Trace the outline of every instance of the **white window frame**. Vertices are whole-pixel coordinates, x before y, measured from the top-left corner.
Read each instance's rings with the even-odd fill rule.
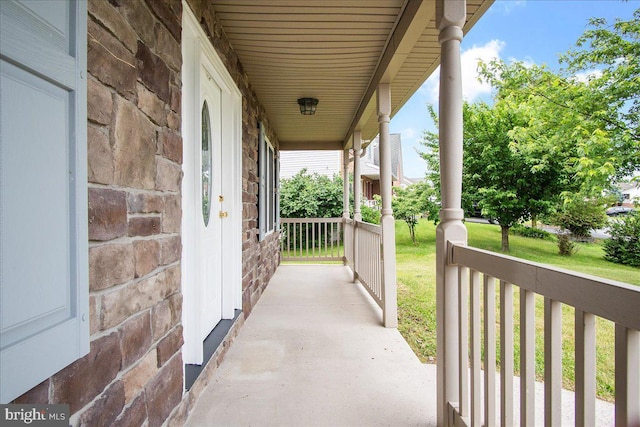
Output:
[[[279,230],[279,160],[277,152],[266,135],[263,123],[259,122],[259,216],[258,220],[259,224],[259,240],[261,241],[274,232]]]

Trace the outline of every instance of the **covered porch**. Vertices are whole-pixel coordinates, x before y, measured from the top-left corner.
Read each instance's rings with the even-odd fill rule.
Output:
[[[339,265],[281,265],[231,347],[224,361],[209,380],[210,386],[204,390],[188,421],[189,426],[284,425],[436,425],[436,367],[419,361],[397,329],[381,327],[382,313],[377,305],[358,283],[353,283],[349,268]]]
[[[200,397],[190,413],[186,426],[285,426],[290,425],[331,426],[437,426],[437,365],[421,363],[396,328],[382,328],[382,309],[360,283],[352,281],[352,270],[344,265],[314,264],[285,264],[280,266],[253,312],[246,321],[222,363],[207,379],[199,384],[202,389]],[[545,425],[545,383],[513,376],[508,391],[512,398],[490,399],[491,413],[510,413],[507,425]],[[592,418],[583,419],[574,425],[612,426],[615,421],[615,404],[595,399],[589,408]],[[564,426],[573,425],[576,420],[576,402],[580,402],[584,395],[563,390],[554,400],[562,412],[557,422]],[[485,382],[484,372],[476,367],[473,371],[476,387],[483,383],[504,395],[505,389],[501,389],[505,376],[492,370],[493,381]],[[529,390],[524,401],[520,398],[522,387]],[[520,424],[521,413],[527,413],[528,421]],[[486,409],[476,406],[477,417]],[[475,396],[479,403],[480,393],[478,389]],[[501,409],[506,402],[507,411]],[[527,410],[521,412],[522,403]]]
[[[490,5],[491,1],[440,1],[433,2],[405,1],[393,10],[363,10],[350,22],[328,29],[322,40],[306,28],[303,36],[290,29],[294,12],[320,27],[326,25],[325,10],[272,9],[256,10],[221,1],[215,8],[218,18],[244,66],[274,130],[274,146],[260,144],[260,216],[270,219],[262,235],[279,236],[283,260],[293,252],[307,261],[321,255],[343,261],[348,266],[280,266],[264,293],[256,291],[258,302],[220,368],[207,380],[196,386],[204,390],[190,416],[191,425],[315,424],[334,425],[512,425],[522,418],[521,425],[563,425],[567,416],[578,425],[596,425],[595,317],[601,317],[616,323],[616,426],[638,425],[639,415],[640,324],[635,311],[640,301],[638,290],[619,282],[605,281],[469,248],[461,203],[462,173],[462,105],[460,46],[463,35]],[[389,121],[439,63],[441,76],[439,114],[441,190],[442,206],[436,244],[437,368],[421,365],[397,331],[395,228],[392,205]],[[345,180],[342,218],[282,220],[274,225],[272,214],[277,215],[277,150],[343,150],[343,177],[348,175],[349,162],[353,160],[354,188]],[[362,222],[359,203],[349,206],[349,191],[360,202],[360,158],[364,147],[377,133],[380,143],[381,215],[379,227]],[[575,310],[576,395],[568,411],[563,407],[561,317],[563,303]],[[544,395],[536,397],[536,298],[544,300],[544,353]],[[383,20],[374,26],[386,28],[365,78],[358,58],[377,38],[357,32],[367,32],[372,24],[358,25],[365,16]],[[294,100],[313,103],[314,108],[303,113],[291,108]],[[521,352],[514,352],[515,331],[519,333]],[[515,360],[519,360],[521,382],[515,375]],[[263,22],[264,28],[246,23]]]

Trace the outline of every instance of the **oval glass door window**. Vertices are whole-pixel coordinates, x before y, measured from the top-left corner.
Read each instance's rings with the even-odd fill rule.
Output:
[[[201,154],[202,174],[202,210],[204,223],[206,227],[209,221],[211,208],[212,174],[212,155],[210,118],[209,109],[206,101],[205,101],[202,108],[202,150]]]

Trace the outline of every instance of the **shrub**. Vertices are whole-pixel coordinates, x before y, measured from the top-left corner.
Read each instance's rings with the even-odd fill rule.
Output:
[[[576,243],[571,240],[570,234],[565,233],[557,235],[558,242],[559,254],[565,256],[570,256],[577,252],[577,248]]]
[[[291,178],[282,180],[280,187],[280,214],[282,218],[317,218],[340,217],[343,212],[343,182],[341,177],[336,175],[332,178],[315,173],[310,176],[305,168],[297,174]]]
[[[606,224],[607,219],[603,205],[600,202],[587,200],[579,197],[564,204],[560,210],[551,216],[551,222],[555,225],[559,226],[566,230],[569,230],[576,238],[581,239],[589,237],[591,230],[601,228]]]
[[[608,228],[611,235],[610,239],[604,241],[603,248],[605,252],[604,258],[613,262],[638,267],[640,267],[640,212],[636,212],[615,220],[610,223]]]
[[[362,220],[369,223],[374,224],[380,224],[380,213],[379,209],[365,205],[361,205],[361,210]]]
[[[511,227],[510,231],[512,234],[530,238],[534,238],[546,240],[553,240],[552,234],[546,231],[537,228],[527,227],[520,224],[516,224]]]

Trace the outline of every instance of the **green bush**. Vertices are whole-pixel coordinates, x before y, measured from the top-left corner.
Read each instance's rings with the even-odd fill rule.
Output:
[[[557,234],[559,254],[563,256],[570,256],[577,252],[577,247],[575,242],[571,240],[570,234]]]
[[[374,224],[380,224],[380,213],[379,209],[363,205],[362,204],[361,209],[362,220],[369,223]]]
[[[342,216],[343,210],[343,179],[337,175],[332,178],[315,173],[310,176],[305,168],[297,174],[291,178],[282,180],[280,186],[280,217],[285,218],[325,218]]]
[[[559,226],[571,232],[575,238],[586,238],[590,236],[590,230],[601,228],[606,224],[607,219],[604,207],[599,201],[591,201],[578,197],[562,205],[560,210],[551,216],[551,222],[555,225]]]
[[[541,239],[546,240],[552,240],[553,238],[552,234],[546,231],[540,229],[529,227],[524,226],[520,224],[516,224],[510,228],[510,232],[515,235],[523,236],[524,237]]]
[[[609,231],[612,237],[604,242],[603,247],[605,253],[604,258],[613,262],[638,267],[640,267],[640,212],[636,212],[610,222]]]

